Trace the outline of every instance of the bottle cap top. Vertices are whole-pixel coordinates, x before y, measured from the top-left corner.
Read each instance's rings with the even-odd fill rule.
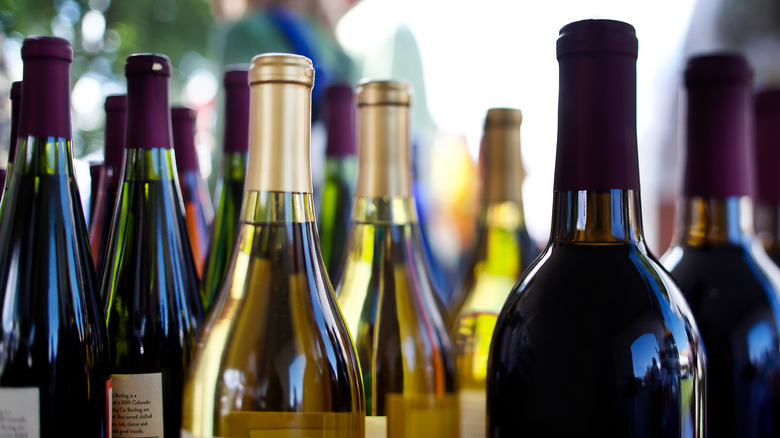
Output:
[[[167,56],[160,54],[135,54],[128,57],[125,64],[125,75],[157,75],[171,77],[171,63]]]
[[[124,93],[119,95],[110,95],[106,97],[104,107],[105,111],[125,111],[127,103],[127,97]]]
[[[402,80],[367,80],[361,82],[358,86],[356,94],[358,106],[369,105],[403,105],[410,106],[413,92],[409,83]]]
[[[512,108],[490,108],[487,113],[484,123],[484,128],[487,128],[491,126],[521,125],[522,121],[522,114],[521,110]]]
[[[223,83],[226,88],[235,87],[249,87],[249,64],[233,64],[225,67],[224,72]]]
[[[179,172],[199,169],[194,139],[195,133],[195,126],[196,112],[190,108],[182,107],[172,107],[171,112],[173,137],[174,149],[176,157],[177,167]]]
[[[280,82],[297,83],[311,87],[314,85],[314,70],[312,62],[309,58],[298,55],[283,53],[264,53],[253,57],[249,69],[249,80],[250,84],[269,82]]]
[[[685,72],[685,83],[687,87],[699,85],[718,83],[732,83],[749,85],[752,79],[752,72],[750,67],[745,58],[737,53],[719,53],[693,57],[688,61]]]
[[[326,151],[326,155],[331,156],[343,156],[354,155],[356,152],[355,138],[356,134],[355,127],[355,99],[352,87],[345,85],[331,85],[325,91],[323,118],[326,128],[328,137]]]
[[[21,56],[23,60],[33,58],[50,58],[61,59],[70,62],[73,60],[73,51],[70,42],[61,38],[45,36],[39,36],[26,38],[23,43],[21,51]]]
[[[613,20],[596,20],[590,19],[571,23],[566,25],[561,29],[557,43],[557,55],[558,59],[569,55],[603,53],[622,54],[636,58],[638,51],[638,43],[634,27],[627,23]]]
[[[12,99],[16,99],[21,98],[22,94],[22,88],[23,82],[21,81],[17,81],[12,83],[10,94],[10,98]]]

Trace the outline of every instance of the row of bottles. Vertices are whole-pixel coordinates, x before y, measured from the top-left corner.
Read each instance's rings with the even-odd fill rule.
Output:
[[[309,156],[311,97],[315,71],[307,57],[283,54],[257,55],[248,67],[228,67],[224,80],[226,102],[223,175],[213,227],[197,172],[192,110],[169,107],[170,60],[161,55],[132,55],[126,61],[127,95],[106,99],[106,163],[99,177],[104,192],[93,209],[96,225],[88,236],[71,165],[69,106],[70,45],[62,39],[43,37],[26,39],[17,150],[0,210],[0,281],[4,339],[0,345],[0,426],[13,425],[31,436],[53,436],[55,428],[68,427],[82,436],[150,436],[221,437],[273,434],[277,436],[377,437],[580,436],[774,436],[779,432],[780,273],[752,232],[755,156],[750,152],[751,72],[743,57],[727,54],[693,57],[686,68],[686,168],[675,241],[659,263],[643,237],[636,138],[636,35],[630,24],[606,20],[587,20],[566,25],[559,36],[559,122],[551,238],[540,255],[525,230],[521,193],[520,111],[494,108],[486,116],[480,163],[484,185],[478,244],[451,303],[439,303],[427,267],[411,184],[410,113],[414,93],[403,81],[365,81],[354,92],[348,87],[329,88],[324,117],[329,129],[327,173],[319,219],[315,219]],[[770,248],[777,248],[778,190],[762,170],[775,170],[780,96],[769,91],[756,99],[760,183],[757,223]]]

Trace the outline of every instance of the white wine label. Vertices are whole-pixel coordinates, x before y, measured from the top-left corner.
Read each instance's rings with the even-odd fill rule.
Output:
[[[162,373],[151,373],[149,374],[113,374],[112,379],[112,436],[118,438],[155,438],[164,436],[163,419]]]
[[[486,430],[486,392],[477,390],[462,390],[459,392],[460,402],[460,436],[472,438],[484,438]]]
[[[16,388],[4,387],[0,389],[0,438],[40,438],[40,407],[39,388]]]
[[[391,393],[386,395],[386,411],[388,419],[388,438],[448,438],[458,436],[459,424],[459,402],[457,394],[446,394],[439,396],[428,394],[395,394]]]
[[[366,437],[377,438],[387,438],[387,416],[366,416]]]

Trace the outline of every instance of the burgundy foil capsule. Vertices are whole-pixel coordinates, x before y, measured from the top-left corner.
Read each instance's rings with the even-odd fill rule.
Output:
[[[761,201],[771,204],[780,204],[780,89],[763,90],[755,96],[754,108],[755,120],[755,153],[757,169],[757,198]]]
[[[559,115],[554,191],[559,192],[569,191],[622,189],[639,190],[638,158],[636,144],[636,66],[638,43],[633,26],[626,23],[609,20],[585,20],[563,26],[557,44],[557,57],[559,61]]]
[[[171,64],[167,56],[158,54],[136,54],[128,57],[125,66],[125,73],[127,80],[127,125],[134,128],[126,132],[125,147],[134,149],[171,148],[172,144],[170,110],[168,106],[169,98],[169,79],[171,75]]]
[[[23,81],[28,85],[23,92],[19,136],[71,138],[70,101],[70,67],[73,57],[73,53],[70,43],[66,40],[54,37],[31,37],[24,40],[21,51],[23,63]]]
[[[195,131],[196,112],[190,108],[180,107],[173,107],[171,111],[173,135],[173,141],[177,168],[179,172],[199,169],[197,154],[194,141]]]
[[[688,62],[685,73],[685,84],[687,92],[686,147],[684,170],[683,197],[721,198],[753,195],[753,175],[754,166],[750,149],[750,141],[752,93],[750,89],[752,73],[747,61],[741,55],[724,53],[691,58]]]
[[[127,95],[111,95],[106,98],[104,106],[106,117],[104,132],[104,148],[105,166],[115,169],[120,169],[122,165],[124,152],[124,145],[126,133],[127,99]]]
[[[327,133],[326,155],[332,157],[342,157],[356,154],[356,134],[355,129],[356,107],[353,89],[346,85],[334,85],[326,88],[323,111],[323,118]]]
[[[250,89],[248,75],[248,65],[233,65],[227,67],[224,74],[225,100],[225,112],[224,139],[223,146],[225,153],[241,152],[246,153],[248,149],[249,139],[249,123]]]
[[[16,153],[19,130],[19,122],[21,111],[22,86],[23,82],[21,81],[17,81],[12,83],[10,94],[12,112],[11,123],[11,133],[8,156],[8,163],[10,164],[14,162]]]

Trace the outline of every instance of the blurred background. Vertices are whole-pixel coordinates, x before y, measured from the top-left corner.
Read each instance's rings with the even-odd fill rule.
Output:
[[[361,77],[381,78],[402,77],[411,81],[415,89],[414,120],[415,164],[427,238],[442,288],[452,287],[458,269],[475,238],[475,220],[479,207],[479,183],[476,163],[483,119],[488,107],[514,107],[523,110],[522,143],[525,170],[524,201],[528,230],[541,246],[548,240],[557,126],[557,68],[554,45],[561,26],[584,18],[612,18],[634,24],[639,40],[637,119],[645,232],[654,254],[661,255],[671,239],[674,206],[678,183],[678,104],[682,66],[689,55],[724,49],[743,51],[755,70],[755,89],[780,84],[780,0],[658,0],[652,3],[611,0],[536,2],[516,0],[130,0],[0,0],[0,166],[4,166],[9,136],[10,82],[22,79],[21,42],[28,35],[53,35],[71,40],[74,48],[72,114],[77,171],[83,194],[89,194],[89,161],[102,161],[103,104],[106,95],[124,92],[123,64],[127,55],[140,52],[164,53],[171,58],[174,69],[171,85],[172,104],[182,104],[198,110],[197,139],[202,174],[213,185],[219,165],[221,77],[224,64],[248,63],[252,55],[265,51],[284,51],[285,45],[314,59],[319,83],[347,82],[354,86]],[[322,180],[323,129],[314,128],[312,161],[315,185]]]

